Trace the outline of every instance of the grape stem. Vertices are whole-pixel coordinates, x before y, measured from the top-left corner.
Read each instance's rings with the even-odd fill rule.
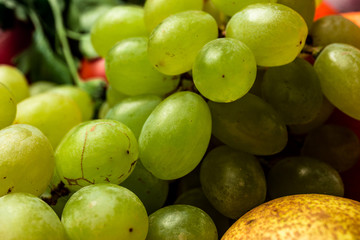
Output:
[[[323,49],[325,47],[321,46],[317,46],[305,45],[302,51],[302,53],[310,54],[311,55],[316,59],[317,57]]]

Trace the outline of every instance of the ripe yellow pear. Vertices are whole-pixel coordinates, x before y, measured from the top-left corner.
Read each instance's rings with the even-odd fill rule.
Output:
[[[263,204],[253,209],[244,215],[233,224],[224,235],[221,240],[238,240],[243,239],[250,240],[254,239],[281,240],[305,239],[324,240],[347,239],[360,239],[360,202],[344,198],[327,195],[315,194],[303,194],[299,195],[295,195],[278,198]]]

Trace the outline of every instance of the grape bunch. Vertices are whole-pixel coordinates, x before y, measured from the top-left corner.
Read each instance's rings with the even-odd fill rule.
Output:
[[[315,0],[292,1],[288,0],[146,0],[143,5],[122,4],[109,8],[92,26],[90,36],[92,46],[98,57],[105,59],[105,68],[108,84],[104,101],[99,110],[84,86],[61,86],[45,81],[29,85],[24,75],[14,67],[0,64],[0,239],[43,239],[98,240],[103,239],[146,240],[171,240],[176,239],[205,240],[220,239],[233,223],[249,211],[265,202],[285,196],[300,194],[323,194],[347,198],[352,194],[345,179],[357,167],[360,154],[360,28],[342,16],[328,16],[313,22],[316,6]],[[336,114],[348,118],[357,123],[357,127],[343,126],[335,121]],[[360,227],[356,220],[348,224]],[[360,233],[348,230],[352,237]]]

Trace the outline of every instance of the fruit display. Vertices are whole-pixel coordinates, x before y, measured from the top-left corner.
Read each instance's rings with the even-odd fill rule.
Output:
[[[165,240],[314,239],[318,240],[360,239],[360,46],[359,7],[349,0],[348,6],[335,4],[335,0],[114,0],[58,0],[30,1],[8,0],[0,3],[0,240],[41,239],[78,240]],[[13,33],[24,38],[23,44],[9,40]]]

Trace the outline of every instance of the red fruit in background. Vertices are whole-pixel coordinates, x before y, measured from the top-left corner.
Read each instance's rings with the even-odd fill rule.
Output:
[[[353,12],[341,13],[342,16],[348,19],[353,22],[360,27],[360,11],[356,12]]]
[[[0,29],[0,64],[14,65],[13,58],[24,50],[30,45],[32,38],[32,28],[27,25],[18,21],[13,28],[5,30]]]
[[[338,13],[332,6],[327,3],[323,1],[320,4],[316,9],[315,13],[314,20],[315,21],[320,18],[325,16],[338,14]]]
[[[81,64],[79,72],[81,78],[85,81],[89,80],[93,78],[100,78],[104,79],[107,84],[107,81],[105,71],[105,60],[102,58],[96,58],[98,59],[91,60],[83,59],[81,62]]]
[[[360,159],[352,168],[340,174],[342,178],[344,184],[345,192],[345,197],[360,201]],[[330,117],[328,121],[330,123],[341,125],[349,128],[354,131],[360,140],[360,121],[352,118],[348,116],[336,108],[333,113]]]

